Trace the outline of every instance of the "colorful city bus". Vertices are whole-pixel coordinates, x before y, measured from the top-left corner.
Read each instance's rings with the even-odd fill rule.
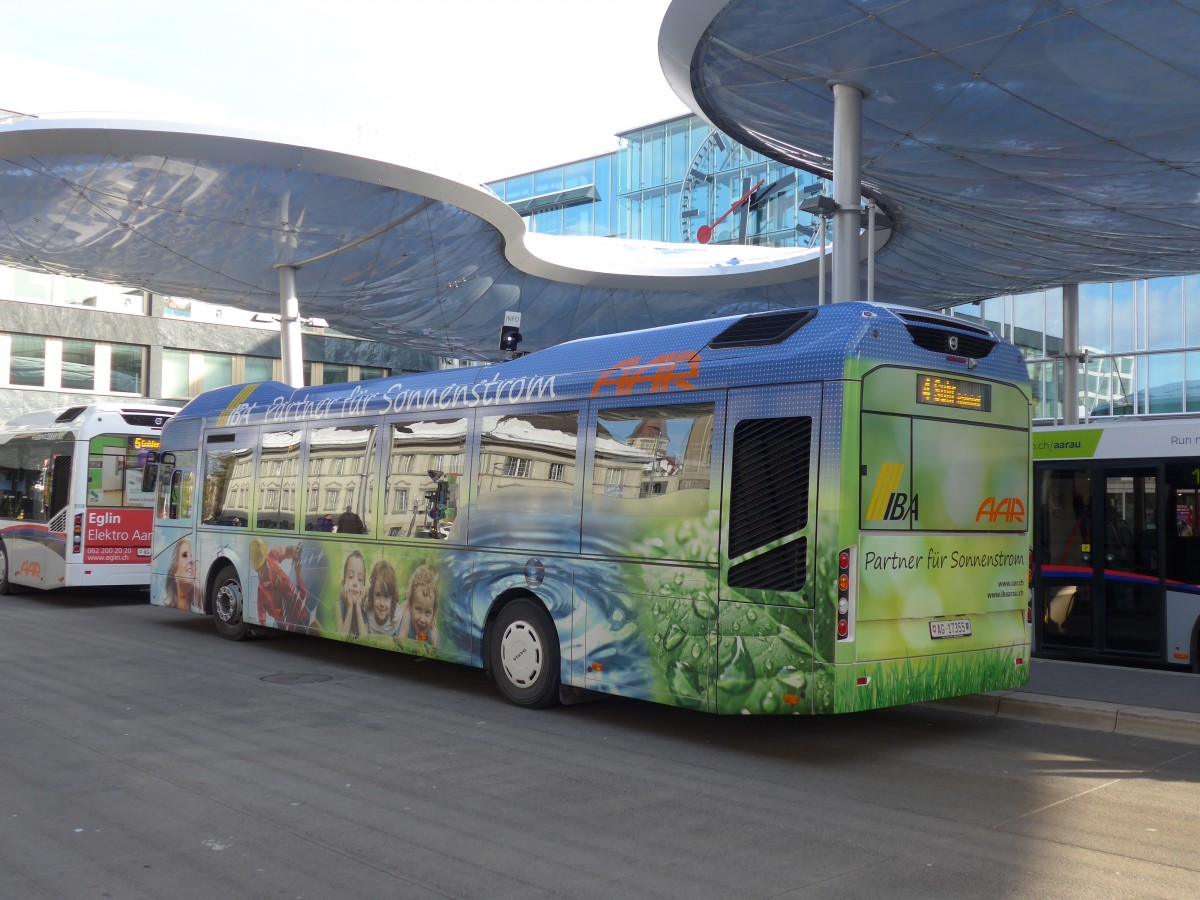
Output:
[[[1017,686],[1028,680],[1030,388],[1022,356],[988,330],[937,313],[855,302],[735,316],[575,341],[493,365],[302,389],[271,383],[223,388],[193,399],[164,429],[153,544],[152,602],[212,616],[218,633],[232,640],[279,628],[484,667],[509,701],[531,708],[602,692],[725,714],[839,713]]]
[[[1035,648],[1039,655],[1075,657],[1200,669],[1200,418],[1179,417],[1038,428],[1033,431],[1035,478]]]
[[[153,490],[145,475],[148,463],[152,476],[163,425],[178,410],[172,407],[116,403],[62,408],[24,414],[0,427],[0,595],[19,585],[44,589],[87,586],[149,585]]]

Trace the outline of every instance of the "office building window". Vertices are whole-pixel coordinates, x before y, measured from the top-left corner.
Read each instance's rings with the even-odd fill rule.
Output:
[[[200,389],[205,391],[228,385],[233,383],[233,357],[229,355],[206,353],[202,355],[202,368]]]
[[[343,364],[329,363],[327,362],[323,364],[323,375],[322,384],[346,383],[349,379],[350,366]]]
[[[43,386],[45,381],[46,341],[42,336],[12,335],[11,340],[9,375],[9,384],[16,386]]]
[[[164,349],[163,353],[162,372],[163,396],[167,398],[187,398],[191,396],[189,371],[190,363],[190,355],[188,351],[173,349]]]
[[[114,392],[139,394],[143,392],[145,365],[145,348],[131,345],[116,344],[111,346],[110,355],[109,390]]]
[[[245,357],[245,382],[253,383],[272,380],[274,376],[274,359],[261,357]]]
[[[62,356],[61,387],[65,389],[91,391],[96,387],[96,345],[89,341],[67,339],[62,341]]]

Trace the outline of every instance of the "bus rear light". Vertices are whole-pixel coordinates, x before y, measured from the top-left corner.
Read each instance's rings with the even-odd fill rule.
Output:
[[[859,676],[856,680],[856,686],[860,687],[864,687],[870,684],[871,678],[868,676]]]
[[[1022,657],[1016,657],[1013,663],[1017,666],[1021,666],[1025,663]]]
[[[83,515],[78,513],[74,518],[72,551],[75,555],[81,552],[82,533]]]
[[[795,694],[782,694],[782,701],[787,705],[798,705],[800,700],[799,695]]]
[[[590,664],[590,670],[594,672],[598,672],[603,671],[603,664],[598,662],[594,662]]]
[[[853,640],[854,603],[855,597],[851,571],[854,569],[855,555],[854,547],[841,550],[838,557],[839,570],[837,584],[838,595],[837,608],[837,641]]]

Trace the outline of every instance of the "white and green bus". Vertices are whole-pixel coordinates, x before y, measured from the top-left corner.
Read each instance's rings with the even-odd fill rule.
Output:
[[[21,588],[51,589],[78,587],[145,586],[149,583],[153,494],[145,467],[153,467],[163,426],[175,412],[176,408],[134,403],[101,403],[25,413],[0,426],[0,595]]]
[[[219,634],[241,640],[265,629],[284,629],[484,667],[510,701],[534,708],[600,691],[725,714],[780,714],[849,712],[1017,686],[1027,680],[1031,389],[1017,349],[983,328],[935,314],[863,302],[744,315],[575,341],[495,365],[303,389],[271,383],[223,388],[195,398],[164,429],[153,546],[152,602],[212,616]]]

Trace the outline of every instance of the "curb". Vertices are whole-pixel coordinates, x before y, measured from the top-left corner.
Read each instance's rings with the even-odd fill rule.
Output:
[[[1200,745],[1200,714],[1120,705],[1096,701],[1040,695],[1023,692],[1002,691],[934,701],[922,705],[985,717],[1004,718],[1145,738]]]

